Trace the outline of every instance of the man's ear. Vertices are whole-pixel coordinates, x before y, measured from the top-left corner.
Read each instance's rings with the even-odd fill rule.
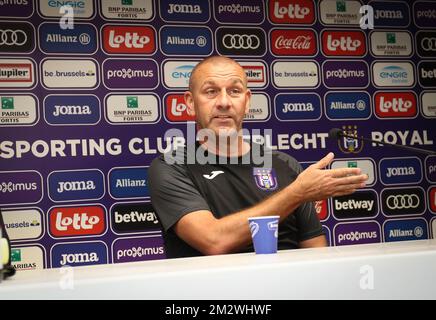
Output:
[[[184,94],[185,103],[187,107],[187,111],[188,115],[193,116],[195,116],[195,113],[194,102],[192,94],[190,91],[186,91]]]
[[[245,94],[246,94],[246,102],[245,111],[245,115],[248,114],[251,102],[251,92],[248,88]]]

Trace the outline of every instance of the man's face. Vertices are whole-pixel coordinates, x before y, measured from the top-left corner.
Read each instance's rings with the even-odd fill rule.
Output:
[[[197,124],[200,129],[207,128],[213,130],[216,135],[224,134],[228,134],[233,131],[239,131],[242,127],[242,121],[249,108],[251,93],[246,87],[244,80],[244,71],[238,64],[225,62],[207,63],[199,67],[194,76],[192,90],[185,93],[185,99],[188,109],[188,113],[195,116]]]

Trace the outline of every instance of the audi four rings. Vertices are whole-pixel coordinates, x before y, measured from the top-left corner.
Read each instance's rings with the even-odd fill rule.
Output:
[[[5,30],[0,30],[0,45],[15,45],[20,46],[25,44],[27,40],[27,36],[25,32],[22,30],[15,30],[7,29]]]
[[[419,197],[415,194],[410,195],[406,194],[407,195],[391,195],[387,197],[386,203],[389,209],[393,210],[396,209],[407,209],[416,208],[420,205],[420,201]]]
[[[260,45],[260,41],[259,37],[255,35],[240,34],[230,35],[232,34],[227,34],[223,37],[222,41],[225,48],[230,49],[257,49]]]

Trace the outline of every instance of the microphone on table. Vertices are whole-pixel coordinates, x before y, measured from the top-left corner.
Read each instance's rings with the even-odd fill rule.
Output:
[[[337,128],[332,128],[329,132],[329,138],[336,140],[340,139],[340,138],[344,137],[361,140],[369,142],[376,143],[397,148],[404,149],[409,151],[421,153],[429,155],[436,155],[436,152],[434,151],[427,150],[409,146],[406,146],[398,144],[382,141],[378,141],[363,137],[364,136],[356,136],[345,134],[341,129]]]

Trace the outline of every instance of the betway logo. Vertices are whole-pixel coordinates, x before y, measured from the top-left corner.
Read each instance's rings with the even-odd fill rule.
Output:
[[[369,213],[373,208],[374,204],[374,200],[366,200],[360,201],[352,199],[351,199],[347,201],[342,201],[342,202],[337,199],[334,200],[335,206],[335,210],[348,210],[363,209],[368,211]]]
[[[378,198],[377,193],[373,190],[359,190],[351,195],[335,197],[333,199],[333,212],[334,216],[338,219],[372,218],[378,214]]]
[[[117,211],[115,211],[115,223],[125,223],[146,222],[151,222],[154,224],[158,224],[159,222],[154,212],[143,212],[133,211],[129,213],[126,213],[122,214]]]
[[[103,49],[108,53],[126,53],[147,54],[152,54],[155,50],[155,40],[154,31],[151,27],[143,26],[105,26],[103,29]]]
[[[384,118],[389,117],[414,117],[417,113],[417,103],[416,98],[413,92],[380,92],[375,94],[375,108],[376,114],[380,117]]]

